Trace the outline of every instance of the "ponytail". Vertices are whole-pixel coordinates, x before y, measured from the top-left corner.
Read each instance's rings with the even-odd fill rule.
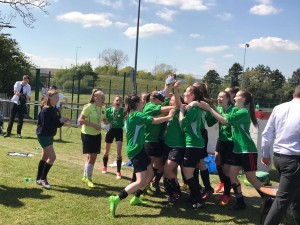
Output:
[[[254,99],[252,94],[251,93],[244,90],[242,90],[240,91],[245,99],[245,106],[249,105],[249,111],[251,120],[255,127],[259,126],[258,125],[257,119],[255,113]]]
[[[139,96],[137,95],[130,95],[125,98],[125,106],[124,115],[125,113],[124,117],[127,118],[128,114],[132,111],[135,111],[137,109],[137,105],[141,100]]]

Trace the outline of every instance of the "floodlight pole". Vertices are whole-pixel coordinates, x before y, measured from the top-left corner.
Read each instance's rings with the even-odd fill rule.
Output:
[[[241,78],[241,89],[243,89],[243,82],[245,69],[245,65],[246,53],[246,49],[251,46],[247,43],[246,42],[244,49],[244,55],[243,66],[243,70]]]
[[[138,49],[139,34],[139,30],[140,14],[140,10],[141,0],[139,0],[138,6],[138,10],[137,25],[136,39],[135,56],[135,64],[133,74],[133,78],[132,80],[133,84],[132,93],[135,94],[136,94],[137,90],[136,78],[137,70],[137,65]]]

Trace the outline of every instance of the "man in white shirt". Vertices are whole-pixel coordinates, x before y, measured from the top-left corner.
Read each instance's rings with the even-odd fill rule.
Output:
[[[61,105],[61,104],[63,104],[66,105],[68,101],[66,97],[61,93],[59,91],[58,95],[59,93],[59,100],[56,105],[56,109],[57,107],[60,111]],[[49,90],[57,90],[57,87],[54,85],[50,87]],[[62,103],[60,102],[63,100],[65,101]]]
[[[5,138],[11,136],[11,133],[14,121],[16,114],[18,114],[17,137],[22,139],[21,132],[23,124],[24,115],[27,111],[26,106],[26,101],[31,99],[30,98],[31,92],[31,87],[29,84],[30,78],[28,75],[24,75],[22,81],[17,81],[14,86],[14,95],[11,100],[11,108],[9,121],[6,134],[4,136]]]
[[[292,101],[281,104],[275,107],[262,134],[262,163],[269,166],[271,159],[270,150],[273,140],[274,164],[280,175],[279,188],[277,192],[276,197],[266,218],[264,224],[267,225],[275,225],[279,224],[288,207],[290,206],[292,214],[294,218],[295,224],[300,224],[300,85],[298,85],[295,90]]]

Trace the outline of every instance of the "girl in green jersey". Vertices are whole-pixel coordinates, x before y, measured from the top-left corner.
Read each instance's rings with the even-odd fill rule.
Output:
[[[210,111],[220,123],[224,124],[228,124],[232,126],[232,132],[234,145],[233,152],[230,165],[229,172],[230,179],[235,195],[237,201],[233,208],[234,210],[238,210],[243,209],[246,207],[242,193],[240,183],[237,177],[239,171],[243,169],[248,180],[256,189],[260,194],[261,194],[258,190],[264,185],[256,178],[257,162],[257,149],[252,139],[251,139],[249,130],[251,121],[257,127],[257,120],[255,116],[255,111],[252,94],[244,90],[240,90],[236,95],[235,99],[235,105],[237,108],[233,113],[223,116],[210,107],[207,103],[201,101],[201,107],[206,110]]]
[[[202,110],[198,106],[194,106],[190,109],[186,111],[185,105],[181,105],[180,110],[179,119],[185,138],[185,144],[186,146],[183,163],[183,172],[187,183],[191,191],[191,199],[193,202],[192,207],[195,209],[200,208],[204,206],[204,202],[201,197],[200,188],[200,184],[194,176],[194,171],[197,165],[201,158],[204,158],[206,153],[205,148],[205,144],[201,134],[200,127],[201,120],[202,120],[200,111]],[[194,101],[204,100],[202,92],[196,87],[190,86],[185,90],[184,96],[184,102],[188,104]]]
[[[174,110],[171,110],[167,116],[154,118],[151,116],[146,116],[141,112],[144,105],[142,103],[140,97],[136,95],[132,95],[125,99],[125,113],[127,113],[126,124],[126,136],[127,140],[126,153],[128,157],[131,161],[133,165],[136,176],[136,181],[129,184],[125,189],[120,192],[118,196],[110,196],[109,201],[110,207],[110,211],[113,217],[115,217],[115,211],[117,206],[121,200],[126,198],[131,193],[135,192],[135,196],[130,200],[130,205],[137,205],[144,204],[147,203],[139,199],[139,197],[143,192],[143,190],[152,178],[153,176],[153,170],[151,160],[147,155],[144,149],[145,135],[144,137],[145,128],[144,128],[146,124],[159,124],[167,121],[172,118],[174,114]]]
[[[107,166],[111,145],[114,139],[115,139],[116,143],[117,153],[117,161],[116,159],[117,167],[117,173],[116,177],[117,179],[121,179],[121,175],[122,153],[123,134],[124,118],[124,109],[122,106],[122,97],[118,96],[116,96],[113,101],[113,107],[111,107],[106,109],[106,115],[107,119],[110,124],[110,128],[109,131],[107,131],[105,139],[105,151],[103,157],[103,164],[102,173],[106,174],[107,170]]]

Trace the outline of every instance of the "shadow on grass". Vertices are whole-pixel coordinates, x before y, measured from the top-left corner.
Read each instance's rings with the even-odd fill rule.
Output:
[[[4,185],[0,185],[0,196],[1,196],[0,200],[0,204],[10,207],[16,208],[21,207],[25,205],[20,199],[25,198],[44,199],[49,199],[53,197],[54,196],[42,194],[43,190],[44,189],[36,188],[17,188],[9,187]]]
[[[186,199],[189,196],[185,193],[176,203],[172,204],[163,203],[161,198],[152,198],[151,196],[147,196],[145,200],[148,201],[148,205],[143,207],[159,208],[160,210],[158,214],[151,214],[153,215],[139,213],[129,214],[116,214],[116,218],[120,219],[125,218],[160,218],[162,217],[176,219],[184,219],[188,221],[199,221],[199,224],[203,223],[222,224],[230,223],[239,224],[259,224],[260,214],[260,206],[261,198],[257,197],[245,197],[245,201],[247,205],[247,209],[236,211],[232,209],[233,205],[235,204],[235,200],[232,200],[228,206],[220,206],[213,196],[208,199],[206,203],[205,207],[196,210],[191,208],[191,203],[187,202]],[[122,208],[122,205],[118,206]]]

